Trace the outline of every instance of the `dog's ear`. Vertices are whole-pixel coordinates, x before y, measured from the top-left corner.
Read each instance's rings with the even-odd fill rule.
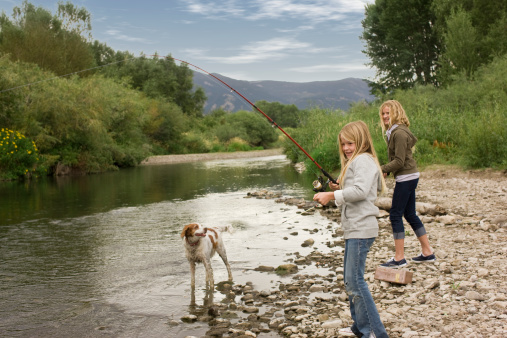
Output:
[[[192,224],[187,224],[189,225],[185,225],[181,234],[181,238],[184,238],[186,235],[186,233],[189,228]]]
[[[181,238],[186,237],[184,236],[190,237],[194,234],[192,232],[191,234],[191,229],[192,229],[198,224],[193,223],[191,224],[187,224],[189,225],[184,226],[183,230],[181,234]]]

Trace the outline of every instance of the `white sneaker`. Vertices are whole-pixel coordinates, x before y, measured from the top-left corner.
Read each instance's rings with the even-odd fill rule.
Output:
[[[373,331],[371,331],[369,338],[376,338],[376,337]]]
[[[347,336],[354,337],[356,336],[353,331],[352,331],[350,327],[346,327],[348,328],[343,328],[338,331],[341,336]]]

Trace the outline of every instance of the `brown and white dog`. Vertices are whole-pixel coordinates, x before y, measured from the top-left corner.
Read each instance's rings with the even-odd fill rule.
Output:
[[[227,227],[203,227],[201,224],[193,223],[185,226],[181,234],[186,252],[186,256],[190,264],[191,280],[191,288],[195,290],[195,271],[196,263],[203,263],[206,270],[206,285],[213,289],[214,285],[213,271],[211,265],[211,259],[216,251],[222,259],[227,269],[229,281],[232,281],[232,275],[230,266],[227,259],[226,252],[222,239],[221,233],[229,228]]]

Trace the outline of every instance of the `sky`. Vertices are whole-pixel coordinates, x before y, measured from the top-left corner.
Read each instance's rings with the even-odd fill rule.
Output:
[[[75,6],[84,7],[92,16],[92,38],[118,51],[128,51],[136,56],[145,55],[169,55],[195,65],[211,73],[217,73],[237,80],[256,81],[268,80],[294,82],[333,81],[352,77],[374,80],[375,70],[366,65],[370,61],[363,52],[365,45],[359,37],[362,33],[361,22],[364,18],[364,7],[375,0],[165,0],[71,0]],[[13,8],[22,5],[23,0],[0,0],[0,9],[11,18]],[[58,1],[31,0],[30,3],[56,14]]]

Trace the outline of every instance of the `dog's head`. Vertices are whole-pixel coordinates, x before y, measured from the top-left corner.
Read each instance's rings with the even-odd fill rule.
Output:
[[[199,224],[196,223],[192,223],[192,224],[185,225],[181,234],[181,238],[185,238],[184,237],[188,238],[196,236],[198,237],[202,237],[206,236],[207,230],[207,228],[203,227]]]

